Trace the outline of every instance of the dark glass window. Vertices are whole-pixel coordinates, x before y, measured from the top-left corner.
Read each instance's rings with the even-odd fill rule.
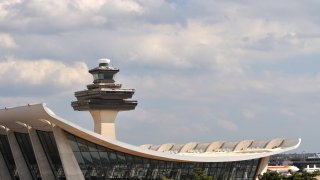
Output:
[[[16,166],[14,160],[12,152],[10,148],[9,142],[6,135],[4,135],[0,134],[0,152],[2,155],[9,171],[12,179],[19,180],[19,178]]]
[[[41,131],[37,130],[37,133],[40,140],[42,146],[44,150],[49,163],[52,170],[54,174],[55,178],[55,179],[64,180],[66,179],[61,161],[56,143],[52,132]]]
[[[109,80],[113,80],[114,74],[109,72],[107,73],[94,73],[93,76],[94,80],[104,80],[102,79]]]
[[[29,135],[30,134],[24,133],[20,133],[16,132],[14,133],[20,148],[26,163],[28,167],[33,179],[37,180],[41,180],[42,179],[40,173],[36,160]]]
[[[101,79],[105,79],[112,80],[113,78],[113,74],[109,73],[102,73],[104,74],[99,74],[99,79],[103,78]],[[101,77],[101,78],[100,78],[100,77]]]
[[[75,136],[66,132],[69,142],[84,175],[86,179],[90,180],[103,179],[123,179],[127,178],[136,179],[161,179],[164,177],[172,179],[193,179],[193,174],[196,168],[202,170],[215,179],[230,180],[234,179],[253,180],[259,161],[258,159],[242,161],[230,162],[206,163],[201,163],[173,162],[162,161],[140,157],[122,152],[117,151],[98,145]]]

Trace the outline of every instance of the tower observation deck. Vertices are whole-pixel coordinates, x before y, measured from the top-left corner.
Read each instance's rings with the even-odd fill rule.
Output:
[[[135,92],[134,89],[121,89],[121,84],[116,84],[114,78],[115,74],[119,72],[119,69],[111,67],[109,59],[99,59],[99,66],[88,71],[93,75],[94,80],[92,84],[87,85],[87,90],[79,91],[75,92],[75,96],[78,100],[71,103],[74,110],[81,111],[89,111],[94,119],[94,128],[95,132],[110,138],[116,139],[115,132],[115,119],[118,112],[121,111],[134,110],[137,104],[138,104],[136,100],[130,100]]]

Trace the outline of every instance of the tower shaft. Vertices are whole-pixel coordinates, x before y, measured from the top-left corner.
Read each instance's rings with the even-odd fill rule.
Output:
[[[97,133],[109,138],[116,139],[115,124],[115,120],[117,115],[119,111],[113,110],[90,110],[91,116],[93,117],[94,123],[94,131]]]

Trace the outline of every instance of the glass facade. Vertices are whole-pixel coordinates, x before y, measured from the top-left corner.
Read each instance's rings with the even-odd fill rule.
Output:
[[[259,159],[231,162],[207,163],[171,162],[139,157],[137,156],[117,151],[98,145],[75,136],[66,132],[66,135],[69,141],[71,147],[78,162],[85,179],[91,180],[114,179],[161,179],[164,177],[179,180],[193,179],[193,172],[199,168],[215,179],[236,180],[246,180],[253,179],[259,163]]]
[[[24,133],[20,133],[16,132],[14,133],[20,148],[26,163],[33,179],[36,180],[40,180],[42,179],[40,173],[36,160],[29,135],[30,134]]]
[[[7,166],[12,179],[19,180],[19,178],[16,166],[14,160],[13,155],[10,148],[9,142],[6,135],[4,135],[0,134],[0,152],[2,155]]]
[[[37,133],[41,143],[46,155],[51,168],[54,173],[55,179],[60,180],[64,180],[66,179],[61,161],[57,147],[54,137],[53,133],[51,132],[41,131],[37,130]]]

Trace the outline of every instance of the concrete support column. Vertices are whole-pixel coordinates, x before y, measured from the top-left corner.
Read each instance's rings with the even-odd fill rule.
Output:
[[[0,151],[0,180],[10,180],[12,179],[10,173],[6,164],[3,157],[2,153]]]
[[[54,126],[53,128],[53,132],[55,140],[57,144],[57,146],[59,153],[61,161],[64,171],[66,178],[66,179],[79,180],[84,180],[84,177],[82,173],[78,163],[70,146],[68,142],[68,140],[63,131],[60,127]]]
[[[257,169],[256,176],[257,176],[266,172],[267,170],[267,168],[270,157],[268,156],[269,157],[265,157],[261,158],[259,165],[259,167]],[[258,180],[258,177],[256,177],[256,180]]]
[[[30,129],[28,130],[30,138],[34,152],[36,159],[40,172],[42,179],[51,180],[55,180],[55,177],[53,173],[47,158],[37,134],[36,130],[32,128],[28,128]]]
[[[91,110],[90,112],[94,120],[94,130],[95,132],[104,136],[112,139],[116,139],[115,126],[115,121],[118,111],[114,110]]]
[[[29,170],[22,153],[20,148],[13,131],[9,130],[7,133],[7,135],[10,146],[14,159],[18,172],[20,179],[27,180],[32,180],[32,176]]]

